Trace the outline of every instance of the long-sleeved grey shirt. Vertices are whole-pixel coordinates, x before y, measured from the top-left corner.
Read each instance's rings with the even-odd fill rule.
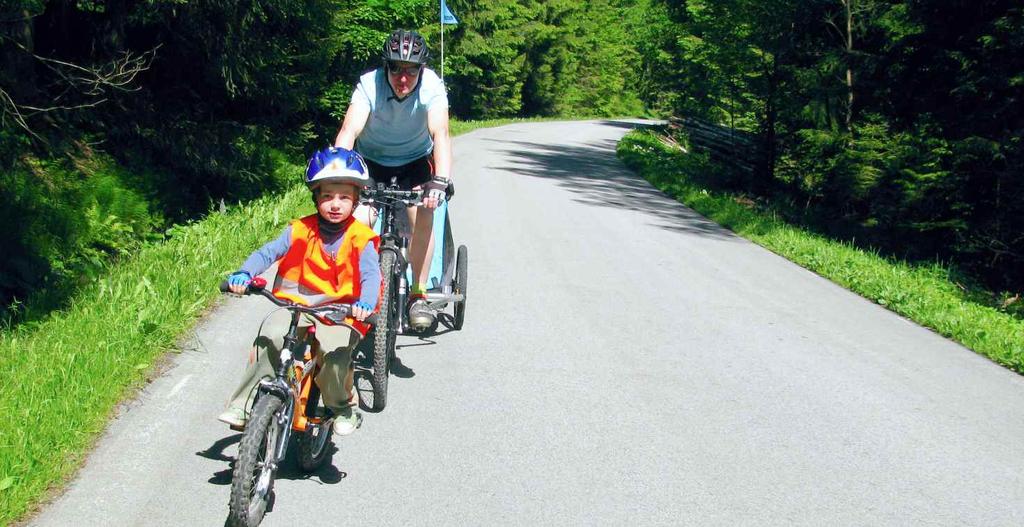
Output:
[[[279,237],[267,243],[250,255],[243,264],[240,270],[246,272],[251,276],[256,276],[262,273],[287,253],[291,245],[292,228],[290,223]],[[370,306],[376,306],[378,299],[381,280],[379,265],[379,255],[375,245],[370,243],[362,250],[359,261],[360,275],[360,296],[359,301]],[[320,219],[320,233],[325,249],[332,258],[336,258],[349,222],[342,226],[335,226]]]

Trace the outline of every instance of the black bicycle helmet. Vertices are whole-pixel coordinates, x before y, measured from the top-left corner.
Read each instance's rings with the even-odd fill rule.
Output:
[[[399,29],[392,32],[385,42],[382,51],[382,60],[387,61],[406,62],[418,64],[426,64],[430,55],[424,38],[418,32]]]

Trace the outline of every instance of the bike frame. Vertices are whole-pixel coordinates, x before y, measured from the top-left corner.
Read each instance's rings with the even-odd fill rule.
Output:
[[[398,287],[395,294],[396,304],[401,308],[397,310],[397,333],[404,334],[406,327],[406,316],[405,309],[401,307],[406,305],[408,298],[408,284],[405,277],[409,264],[407,255],[409,240],[401,234],[396,225],[396,216],[397,212],[406,213],[405,208],[418,205],[421,196],[421,192],[411,191],[402,191],[394,184],[389,187],[379,184],[376,192],[370,191],[374,196],[369,200],[371,205],[377,209],[381,224],[381,241],[380,252],[389,252],[394,253],[397,265],[395,269]]]
[[[262,379],[257,388],[256,400],[263,396],[275,396],[281,398],[285,404],[278,420],[281,434],[275,445],[275,466],[285,455],[292,431],[303,431],[307,430],[308,418],[305,413],[313,377],[318,367],[311,352],[312,344],[315,334],[315,327],[310,327],[306,337],[298,339],[298,329],[301,313],[297,310],[291,310],[291,320],[281,351],[280,364],[274,379]]]

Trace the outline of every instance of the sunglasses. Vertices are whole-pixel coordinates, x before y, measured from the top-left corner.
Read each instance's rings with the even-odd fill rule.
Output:
[[[424,65],[415,65],[403,67],[399,67],[396,63],[388,61],[387,68],[390,73],[397,76],[404,74],[408,76],[413,77],[419,74],[423,66]]]

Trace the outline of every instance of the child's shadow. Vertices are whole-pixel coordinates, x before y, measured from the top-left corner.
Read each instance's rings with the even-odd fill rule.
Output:
[[[226,462],[230,465],[225,469],[214,473],[208,482],[217,485],[230,485],[231,481],[235,458],[224,454],[224,450],[229,446],[240,442],[242,434],[235,433],[231,435],[218,440],[205,450],[196,452],[198,456],[213,460]]]

